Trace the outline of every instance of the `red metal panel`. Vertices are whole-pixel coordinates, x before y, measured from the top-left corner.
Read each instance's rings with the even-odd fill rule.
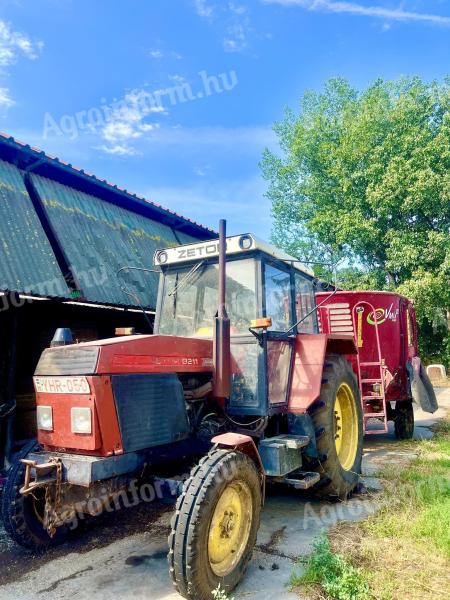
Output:
[[[120,432],[112,393],[110,377],[87,377],[92,394],[88,395],[60,394],[37,393],[37,405],[51,406],[53,411],[53,431],[38,430],[38,441],[49,450],[61,449],[101,456],[106,456],[123,453]],[[90,407],[92,411],[92,434],[77,434],[71,432],[71,407]]]
[[[291,390],[288,407],[290,412],[297,413],[304,413],[320,395],[323,368],[326,352],[330,352],[342,354],[349,358],[357,352],[351,335],[340,335],[324,334],[302,334],[297,336],[294,349],[295,357]]]
[[[213,370],[212,353],[212,341],[208,340],[170,336],[131,336],[126,338],[110,339],[88,343],[100,346],[100,353],[97,368],[97,373],[143,373],[204,372]]]
[[[45,431],[38,429],[38,442],[47,447],[52,447],[90,451],[98,450],[101,445],[101,437],[95,403],[95,399],[93,395],[71,395],[40,393],[37,396],[37,406],[48,406],[52,407],[53,417],[53,431]],[[90,407],[92,412],[92,434],[80,434],[72,433],[71,426],[71,407]]]

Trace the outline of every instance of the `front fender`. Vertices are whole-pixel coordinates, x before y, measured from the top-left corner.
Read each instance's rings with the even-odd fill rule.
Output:
[[[262,504],[264,504],[265,496],[265,473],[259,452],[253,440],[250,436],[231,432],[223,433],[212,438],[211,442],[218,448],[226,448],[241,452],[247,455],[254,463],[260,475],[262,495]]]

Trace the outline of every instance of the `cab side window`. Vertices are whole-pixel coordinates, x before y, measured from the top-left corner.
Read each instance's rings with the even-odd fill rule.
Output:
[[[315,298],[313,285],[311,280],[299,273],[295,273],[295,295],[296,317],[296,322],[302,319],[315,307]],[[316,322],[316,312],[314,312],[304,319],[298,326],[298,333],[314,333],[317,331]]]
[[[274,331],[284,331],[290,327],[292,320],[291,314],[290,285],[290,274],[266,263],[264,273],[265,287],[266,316],[272,318],[272,326],[270,329]]]

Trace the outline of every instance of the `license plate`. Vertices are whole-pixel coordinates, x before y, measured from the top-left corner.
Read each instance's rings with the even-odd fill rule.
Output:
[[[45,377],[38,376],[34,377],[35,388],[37,393],[62,394],[90,394],[90,387],[86,377],[82,376],[60,377]]]

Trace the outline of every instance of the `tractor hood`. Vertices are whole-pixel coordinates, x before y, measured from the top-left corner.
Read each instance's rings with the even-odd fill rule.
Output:
[[[113,338],[67,346],[44,349],[34,375],[41,376],[86,375],[132,373],[197,372],[213,371],[213,340],[157,335],[133,335],[135,336]]]

